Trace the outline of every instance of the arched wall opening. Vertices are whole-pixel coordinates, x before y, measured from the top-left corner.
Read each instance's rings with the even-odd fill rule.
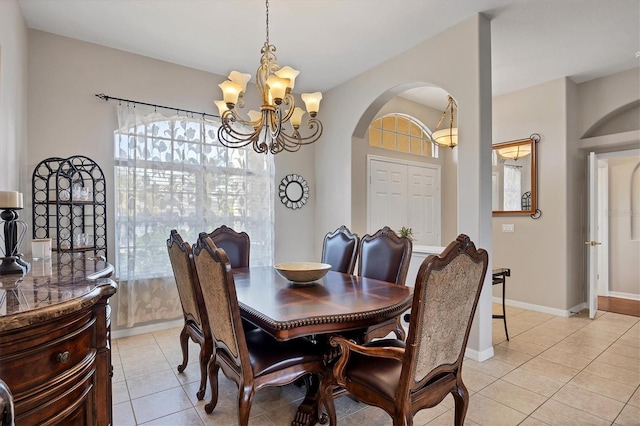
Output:
[[[338,86],[324,93],[322,116],[324,127],[323,142],[314,146],[316,210],[315,217],[315,240],[321,241],[328,230],[334,230],[342,225],[352,226],[352,160],[353,138],[363,138],[366,128],[382,105],[401,92],[426,82],[431,82],[451,93],[462,108],[458,114],[460,143],[455,150],[459,172],[456,198],[458,203],[456,223],[459,232],[467,234],[477,246],[492,252],[491,205],[491,151],[492,129],[491,58],[491,29],[489,17],[477,14]],[[493,355],[491,336],[491,277],[487,276],[470,335],[466,354],[477,360],[485,360]]]
[[[371,155],[401,161],[434,165],[439,166],[441,195],[440,225],[441,247],[455,239],[458,233],[457,224],[457,148],[437,147],[437,158],[424,157],[381,149],[369,146],[368,139],[369,124],[376,119],[387,114],[407,114],[423,124],[429,131],[433,131],[447,102],[447,92],[443,89],[426,82],[415,82],[390,88],[376,98],[363,112],[354,130],[351,140],[351,221],[352,230],[360,235],[376,231],[368,228],[367,223],[369,203],[367,192],[368,182],[367,158]],[[422,87],[429,88],[428,94],[419,102],[402,97],[407,89],[415,89]]]

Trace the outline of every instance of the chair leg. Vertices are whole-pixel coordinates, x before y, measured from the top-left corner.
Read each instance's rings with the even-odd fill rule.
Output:
[[[177,367],[177,371],[181,373],[186,367],[188,363],[188,342],[189,336],[187,331],[187,327],[186,323],[180,334],[180,342],[183,358],[182,363]]]
[[[509,338],[507,327],[506,311],[505,302],[506,281],[506,279],[503,279],[502,300],[502,316],[503,318],[505,331],[506,339],[507,341],[511,340]]]
[[[404,414],[400,413],[396,413],[392,415],[392,422],[393,426],[412,426],[413,424],[413,416],[411,412]]]
[[[209,362],[208,370],[211,392],[211,398],[209,402],[205,405],[205,409],[206,413],[211,413],[215,408],[217,404],[218,400],[218,376],[219,366],[215,363],[215,359],[213,357]]]
[[[251,407],[252,401],[255,391],[253,387],[246,386],[240,387],[239,385],[238,404],[238,410],[239,426],[246,426],[248,425]]]
[[[454,424],[457,426],[463,426],[467,411],[469,402],[469,395],[466,386],[460,380],[457,385],[456,389],[451,392],[454,398],[455,406],[455,419]],[[461,375],[461,372],[457,373]]]
[[[201,377],[200,386],[197,395],[197,400],[202,400],[204,397],[206,391],[207,371],[209,361],[212,353],[212,349],[205,342],[201,346],[199,363],[200,361]]]
[[[330,426],[337,426],[337,419],[333,394],[334,388],[336,384],[330,380],[323,378],[320,384],[321,401],[324,406],[327,413],[328,418]]]

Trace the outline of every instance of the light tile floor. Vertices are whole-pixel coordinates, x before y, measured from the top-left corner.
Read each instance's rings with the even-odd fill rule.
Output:
[[[511,307],[507,307],[508,326],[511,340],[506,342],[502,319],[493,320],[494,357],[481,363],[466,358],[463,367],[463,379],[471,394],[465,425],[640,425],[640,318],[599,311],[596,320],[589,320],[585,312],[566,318]],[[137,425],[235,425],[237,421],[237,387],[221,374],[218,405],[212,414],[205,414],[204,405],[210,398],[209,385],[203,402],[195,397],[199,385],[198,346],[190,341],[190,362],[184,373],[177,373],[176,366],[182,361],[178,337],[180,329],[169,330],[114,340],[112,354],[114,367],[113,390],[114,426]],[[297,407],[303,398],[303,390],[292,384],[281,388],[266,388],[256,393],[251,412],[250,425],[289,425]],[[392,425],[391,419],[381,410],[343,397],[336,400],[339,425]],[[450,395],[437,407],[420,411],[414,418],[414,425],[453,425],[453,399]]]

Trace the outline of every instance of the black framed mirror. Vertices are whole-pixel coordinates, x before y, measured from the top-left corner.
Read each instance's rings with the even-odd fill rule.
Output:
[[[492,209],[494,215],[530,215],[535,219],[541,214],[538,208],[537,187],[536,145],[540,138],[539,134],[533,134],[529,138],[494,144],[492,148]]]

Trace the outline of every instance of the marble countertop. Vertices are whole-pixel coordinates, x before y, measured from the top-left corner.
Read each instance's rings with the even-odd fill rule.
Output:
[[[54,253],[51,259],[41,260],[30,260],[31,270],[24,275],[18,274],[0,275],[0,332],[43,321],[94,303],[106,294],[111,295],[116,292],[117,286],[109,277],[113,271],[113,266],[101,258],[95,258],[85,253],[63,254]]]

